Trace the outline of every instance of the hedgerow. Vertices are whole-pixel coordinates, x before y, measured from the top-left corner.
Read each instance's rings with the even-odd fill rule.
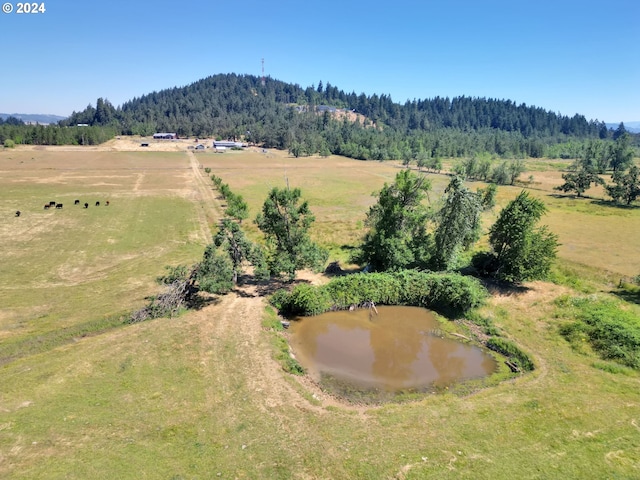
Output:
[[[368,302],[384,305],[399,305],[418,306],[431,309],[445,315],[455,317],[463,314],[467,311],[482,304],[488,293],[477,279],[451,273],[435,273],[407,270],[393,273],[363,273],[334,278],[330,283],[321,286],[299,285],[293,288],[291,292],[279,291],[270,298],[271,303],[285,315],[297,315],[304,316],[315,315],[332,310],[346,309],[353,305],[358,306]]]

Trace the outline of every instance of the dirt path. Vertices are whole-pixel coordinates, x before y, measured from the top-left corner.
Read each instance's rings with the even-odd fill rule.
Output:
[[[244,285],[222,298],[219,304],[210,306],[194,313],[198,325],[201,349],[201,364],[205,376],[210,377],[212,388],[207,393],[207,401],[213,405],[222,398],[232,396],[238,382],[252,394],[252,404],[264,413],[271,412],[281,406],[294,406],[299,409],[325,411],[307,401],[294,386],[295,382],[287,382],[280,366],[272,357],[272,350],[261,324],[264,312],[265,300],[252,285]],[[209,179],[204,173],[194,153],[187,152],[190,160],[199,208],[198,212],[201,225],[207,236],[211,238],[210,228],[223,216],[222,208]],[[328,397],[324,403],[335,404]],[[321,398],[318,390],[315,398]]]
[[[212,408],[224,398],[237,398],[239,388],[251,395],[251,404],[261,412],[270,416],[278,423],[290,421],[287,415],[278,415],[278,411],[292,407],[298,410],[326,413],[326,406],[337,406],[360,411],[363,415],[365,409],[351,407],[323,394],[320,389],[307,378],[295,378],[288,382],[281,367],[273,358],[273,351],[268,338],[262,328],[265,300],[253,285],[243,285],[221,298],[220,302],[193,313],[198,326],[201,347],[200,362],[204,375],[212,386],[206,393],[207,402]],[[197,200],[200,204],[199,217],[202,228],[210,240],[212,226],[216,225],[223,216],[223,209],[210,180],[203,170],[195,154],[188,151]],[[317,276],[301,272],[301,277],[314,284],[319,282]],[[230,404],[227,408],[231,417],[236,409]],[[306,394],[317,400],[313,403],[305,398]]]
[[[196,202],[200,204],[197,211],[201,227],[203,237],[207,243],[211,241],[211,228],[218,223],[223,214],[221,205],[218,201],[217,196],[213,188],[211,180],[207,178],[203,171],[199,162],[193,152],[189,151],[187,152],[192,170],[195,189]]]

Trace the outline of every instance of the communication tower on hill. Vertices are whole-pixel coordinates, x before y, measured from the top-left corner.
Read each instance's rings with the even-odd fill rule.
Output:
[[[265,84],[264,65],[264,58],[262,58],[262,71],[261,84],[264,88]]]

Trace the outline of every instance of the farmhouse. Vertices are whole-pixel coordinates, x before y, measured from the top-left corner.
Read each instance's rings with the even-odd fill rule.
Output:
[[[154,139],[177,139],[178,137],[179,136],[175,133],[155,133],[153,136]]]
[[[240,147],[243,148],[247,146],[247,144],[246,143],[231,141],[214,141],[213,144],[213,148],[219,149],[224,148]]]

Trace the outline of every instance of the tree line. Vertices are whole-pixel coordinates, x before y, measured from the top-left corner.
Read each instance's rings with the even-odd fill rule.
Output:
[[[565,183],[554,188],[567,193],[575,193],[579,198],[593,185],[603,185],[607,195],[617,204],[631,205],[640,195],[640,169],[633,162],[634,151],[630,146],[630,135],[622,128],[618,128],[615,133],[615,141],[609,144],[594,140],[590,141],[579,157],[571,164],[570,171],[561,175]],[[611,171],[611,183],[607,184],[601,175]]]
[[[175,132],[182,136],[211,136],[244,140],[269,147],[289,150],[296,156],[316,154],[338,154],[357,159],[374,160],[461,157],[483,152],[506,157],[543,157],[554,144],[573,142],[582,143],[587,139],[611,139],[612,133],[603,122],[588,121],[581,115],[565,116],[539,108],[506,100],[464,97],[415,100],[402,104],[394,102],[389,95],[347,93],[329,84],[303,88],[298,85],[268,78],[263,87],[260,77],[248,75],[222,74],[208,77],[184,87],[167,89],[135,98],[118,107],[101,98],[81,112],[75,112],[60,125],[67,126],[82,124],[111,127],[119,134],[149,135],[157,131]],[[364,121],[350,121],[319,106],[329,106],[343,109],[364,115]]]
[[[479,274],[492,276],[502,281],[516,283],[544,277],[548,272],[557,250],[557,237],[545,228],[536,225],[546,210],[542,202],[531,197],[524,191],[505,207],[490,230],[489,240],[491,251],[477,254],[471,258],[466,254],[480,237],[480,214],[495,205],[496,187],[492,185],[474,192],[468,189],[460,177],[454,175],[445,191],[441,207],[435,210],[424,201],[432,185],[426,176],[404,168],[396,176],[392,184],[385,184],[377,196],[377,201],[369,210],[365,223],[367,231],[352,257],[353,262],[364,266],[368,272],[434,271],[454,273],[465,266],[473,266]],[[132,321],[175,314],[180,308],[193,304],[198,291],[220,294],[228,293],[237,282],[247,262],[252,265],[254,276],[260,279],[283,276],[291,282],[299,269],[309,268],[320,270],[327,262],[328,252],[310,239],[309,230],[315,219],[299,188],[272,188],[254,222],[265,236],[262,243],[252,243],[245,235],[241,223],[249,214],[242,196],[234,193],[219,177],[212,175],[212,181],[227,203],[226,214],[210,244],[206,247],[201,261],[191,266],[169,267],[169,273],[158,280],[171,287],[168,292],[153,298],[149,305],[133,315]],[[463,280],[461,288],[468,293],[477,289]],[[458,282],[452,277],[447,280],[437,279],[436,284]],[[447,287],[442,287],[442,291],[458,296]],[[475,299],[467,309],[477,304]]]
[[[175,132],[181,136],[191,136],[241,139],[264,146],[288,150],[295,156],[336,154],[363,160],[423,160],[470,156],[484,152],[504,158],[514,158],[577,155],[589,140],[612,140],[613,134],[604,123],[577,115],[571,117],[508,100],[466,97],[446,98],[441,97],[397,103],[388,95],[347,93],[328,83],[304,88],[268,77],[264,87],[259,77],[249,75],[221,74],[208,77],[183,87],[175,87],[137,97],[116,108],[105,98],[98,98],[95,106],[90,105],[54,126],[9,125],[0,123],[0,140],[10,139],[16,143],[47,144],[95,144],[119,134],[147,136],[159,131]],[[334,107],[363,115],[362,120],[350,121],[345,115],[330,113]],[[632,135],[632,145],[640,145],[640,135]],[[76,127],[79,123],[90,127]]]

